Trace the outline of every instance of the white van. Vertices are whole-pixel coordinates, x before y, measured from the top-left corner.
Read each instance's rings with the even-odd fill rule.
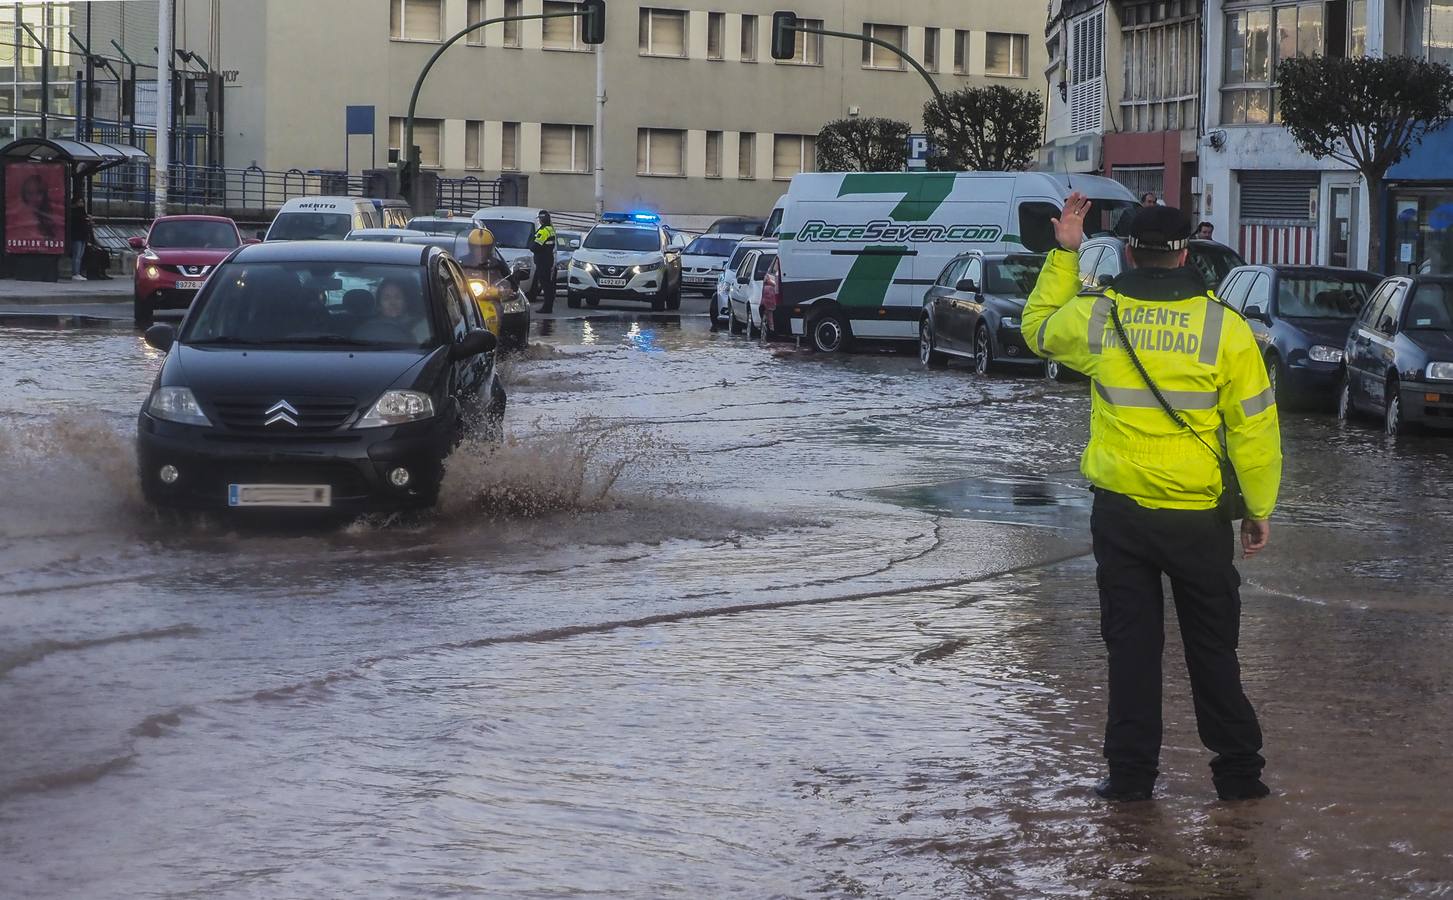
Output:
[[[816,349],[831,353],[845,349],[854,337],[916,342],[923,296],[952,258],[970,247],[992,251],[1044,252],[1054,246],[1052,219],[1072,188],[1094,201],[1086,229],[1092,233],[1110,230],[1124,210],[1135,206],[1136,198],[1126,187],[1111,179],[1097,176],[1023,172],[926,172],[922,173],[813,173],[794,176],[787,194],[780,199],[763,233],[779,237],[782,303],[789,310],[792,334],[807,337]]]
[[[296,198],[285,202],[267,231],[265,241],[300,240],[343,240],[350,232],[358,229],[387,227],[381,209],[372,199],[351,197],[325,197]]]

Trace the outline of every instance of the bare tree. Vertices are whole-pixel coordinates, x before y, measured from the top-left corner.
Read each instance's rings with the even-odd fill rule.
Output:
[[[1009,171],[1026,169],[1036,155],[1041,139],[1041,102],[1038,92],[995,86],[960,89],[931,100],[924,106],[923,121],[935,151],[930,167],[943,170]]]
[[[817,169],[826,172],[877,172],[900,171],[905,168],[907,155],[907,138],[911,128],[908,123],[890,119],[869,117],[839,119],[828,123],[821,129],[816,140]]]

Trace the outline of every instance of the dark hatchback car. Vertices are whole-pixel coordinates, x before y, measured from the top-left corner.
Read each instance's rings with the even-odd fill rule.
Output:
[[[485,330],[458,264],[437,248],[365,242],[288,242],[248,246],[237,251],[215,270],[177,333],[168,325],[153,325],[146,341],[168,354],[138,420],[138,465],[143,495],[157,505],[190,508],[290,507],[346,513],[428,506],[436,500],[446,457],[471,430],[489,437],[501,427],[505,396],[494,366],[495,337]]]
[[[1257,266],[1238,267],[1227,274],[1216,293],[1225,304],[1242,313],[1251,327],[1266,362],[1268,376],[1280,403],[1323,402],[1330,406],[1335,400],[1348,330],[1381,279],[1379,275],[1356,269],[1302,266]]]
[[[1082,283],[1089,289],[1102,288],[1113,282],[1128,266],[1126,261],[1127,245],[1123,239],[1107,235],[1092,237],[1083,243],[1079,255],[1079,264]],[[1187,265],[1195,269],[1209,288],[1219,284],[1231,269],[1246,263],[1232,248],[1211,240],[1194,239],[1190,241]]]
[[[1453,428],[1453,276],[1390,277],[1381,282],[1351,328],[1345,347],[1345,372],[1338,404],[1339,418],[1348,419],[1363,411],[1381,415],[1387,434],[1396,436],[1425,425],[1444,429]]]
[[[1046,259],[1042,254],[998,254],[970,251],[950,260],[926,295],[920,322],[920,360],[927,366],[944,364],[948,355],[973,359],[976,374],[988,374],[1001,364],[1038,365],[1042,361],[1027,348],[1020,330],[1020,316]]]

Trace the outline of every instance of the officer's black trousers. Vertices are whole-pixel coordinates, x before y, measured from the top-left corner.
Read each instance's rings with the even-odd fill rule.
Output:
[[[1162,652],[1164,641],[1164,605],[1162,573],[1170,578],[1189,673],[1199,734],[1205,746],[1216,754],[1210,765],[1215,779],[1257,778],[1263,766],[1261,732],[1254,710],[1242,690],[1237,652],[1240,614],[1239,578],[1233,562],[1235,541],[1232,526],[1214,510],[1146,509],[1125,496],[1096,490],[1092,520],[1092,534],[1101,607],[1101,630],[1109,655],[1109,704],[1104,751],[1112,777],[1127,785],[1148,786],[1156,780],[1162,736]]]
[[[543,311],[551,311],[555,298],[556,284],[554,274],[553,256],[544,257],[536,255],[534,260],[535,266],[535,275],[531,288],[528,300],[532,302],[543,297]]]

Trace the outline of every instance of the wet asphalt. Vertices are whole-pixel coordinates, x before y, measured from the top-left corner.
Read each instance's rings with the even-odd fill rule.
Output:
[[[1215,801],[1173,632],[1167,641],[1166,746],[1156,801],[1111,808],[1088,793],[1100,769],[1104,666],[1087,532],[1089,497],[1075,469],[1089,414],[1085,386],[1052,384],[1030,373],[978,379],[962,368],[924,372],[912,355],[876,350],[833,359],[711,331],[696,300],[679,315],[610,309],[538,320],[532,348],[507,361],[510,437],[499,451],[468,447],[454,460],[437,514],[316,528],[156,516],[138,501],[129,435],[160,358],[128,328],[0,325],[0,722],[0,894],[21,897],[643,896],[1090,897],[1442,896],[1453,890],[1449,571],[1451,439],[1391,440],[1316,410],[1284,413],[1286,481],[1269,551],[1243,566],[1242,663],[1248,692],[1263,718],[1273,797],[1239,805]]]

